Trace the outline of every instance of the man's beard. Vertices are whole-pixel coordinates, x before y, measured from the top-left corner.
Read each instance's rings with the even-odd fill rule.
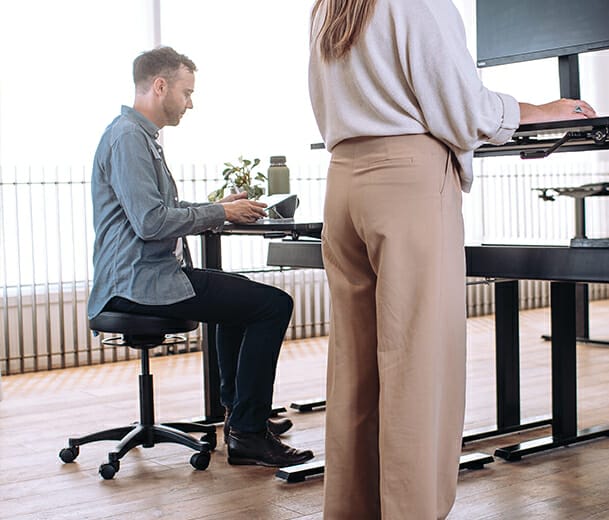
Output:
[[[182,116],[183,116],[184,112],[165,104],[163,105],[166,120],[168,126],[177,126],[180,122]]]

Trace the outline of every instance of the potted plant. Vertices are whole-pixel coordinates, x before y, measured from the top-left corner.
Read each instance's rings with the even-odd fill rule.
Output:
[[[241,156],[239,156],[237,165],[229,162],[224,163],[226,167],[222,173],[224,180],[224,184],[218,189],[210,193],[208,197],[209,201],[214,202],[221,200],[224,196],[224,192],[226,188],[230,189],[231,193],[238,193],[244,191],[248,192],[248,198],[256,200],[264,193],[264,187],[253,183],[257,182],[265,182],[267,178],[263,173],[252,171],[260,164],[260,159],[256,158],[252,160],[246,159]]]

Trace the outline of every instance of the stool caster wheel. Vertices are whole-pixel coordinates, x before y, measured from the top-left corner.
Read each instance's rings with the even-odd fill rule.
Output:
[[[61,460],[65,463],[71,463],[76,459],[79,454],[79,446],[74,446],[72,447],[64,448],[59,452],[59,456]]]
[[[99,469],[99,473],[105,480],[109,480],[113,478],[115,474],[119,471],[120,465],[119,461],[114,461],[116,462],[111,462],[100,465]]]
[[[208,466],[211,458],[210,453],[206,451],[202,451],[194,454],[191,457],[190,462],[193,467],[198,470],[205,470]]]
[[[214,451],[217,446],[217,436],[215,431],[211,432],[209,432],[204,434],[200,439],[203,442],[208,442],[210,451]]]

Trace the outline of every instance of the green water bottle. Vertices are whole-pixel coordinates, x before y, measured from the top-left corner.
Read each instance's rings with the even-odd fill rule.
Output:
[[[268,169],[267,180],[268,178],[268,195],[279,194],[286,194],[290,193],[289,169],[286,165],[286,156],[270,156],[270,165]]]

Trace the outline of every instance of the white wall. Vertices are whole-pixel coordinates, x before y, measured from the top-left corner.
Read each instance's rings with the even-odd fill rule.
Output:
[[[321,141],[310,106],[307,80],[309,12],[312,1],[304,0],[225,0],[213,2],[194,0],[162,0],[161,5],[161,39],[163,44],[170,45],[192,58],[198,66],[194,98],[195,108],[186,115],[179,127],[164,130],[169,161],[221,163],[234,160],[242,154],[248,157],[259,157],[267,167],[270,155],[286,155],[290,166],[302,161],[317,160],[324,152],[310,152],[309,144]]]
[[[7,166],[15,164],[55,166],[68,164],[89,165],[103,129],[118,112],[120,103],[132,103],[131,63],[134,57],[152,45],[152,30],[150,0],[106,0],[102,2],[75,0],[0,0],[0,164]]]

